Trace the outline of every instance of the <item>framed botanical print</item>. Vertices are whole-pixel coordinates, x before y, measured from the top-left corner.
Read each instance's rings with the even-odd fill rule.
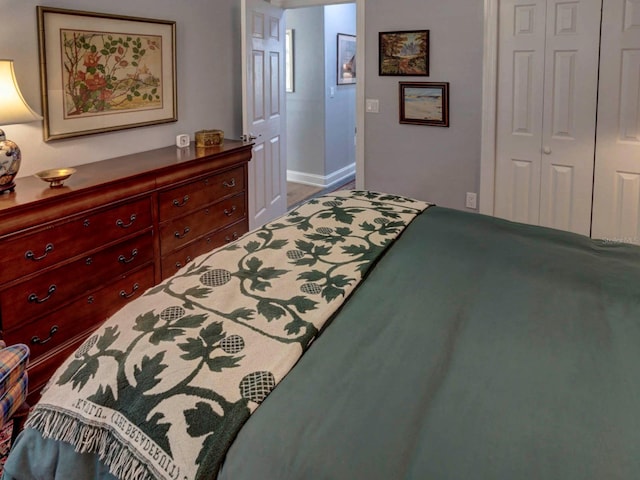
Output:
[[[38,6],[39,48],[45,141],[177,121],[175,38],[175,22],[70,10]]]

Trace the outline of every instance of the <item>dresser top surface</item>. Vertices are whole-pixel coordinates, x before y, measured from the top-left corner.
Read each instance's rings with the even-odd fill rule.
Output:
[[[15,192],[0,194],[0,215],[5,211],[12,208],[29,205],[40,202],[55,201],[56,198],[71,194],[86,192],[87,190],[132,178],[136,178],[152,173],[158,174],[171,172],[175,167],[189,163],[205,162],[210,158],[215,162],[218,157],[245,149],[249,149],[252,145],[239,141],[225,139],[224,144],[220,146],[205,148],[197,147],[193,144],[188,147],[180,148],[170,146],[81,165],[72,167],[77,171],[65,181],[62,187],[51,188],[48,183],[34,176],[36,175],[17,178]]]

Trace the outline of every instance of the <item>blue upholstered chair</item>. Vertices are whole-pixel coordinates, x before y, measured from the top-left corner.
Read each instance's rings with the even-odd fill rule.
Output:
[[[7,347],[4,341],[0,341],[0,427],[4,426],[12,419],[14,420],[11,440],[12,442],[20,431],[28,413],[29,409],[28,405],[26,401],[28,389],[28,379],[26,369],[30,353],[28,347],[23,344],[16,344]]]

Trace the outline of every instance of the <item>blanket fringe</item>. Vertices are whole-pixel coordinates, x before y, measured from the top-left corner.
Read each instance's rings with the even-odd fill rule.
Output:
[[[96,452],[101,459],[109,469],[112,474],[123,480],[135,479],[140,480],[152,480],[157,478],[145,463],[141,460],[107,428],[96,425],[87,424],[67,413],[40,404],[28,418],[25,427],[33,428],[42,432],[43,437],[64,442],[72,445],[78,453],[91,452]]]

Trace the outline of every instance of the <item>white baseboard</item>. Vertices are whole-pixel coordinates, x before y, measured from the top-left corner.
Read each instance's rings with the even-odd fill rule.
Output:
[[[294,171],[292,170],[287,170],[287,181],[325,188],[331,187],[351,177],[355,176],[356,164],[354,163],[325,176]]]

